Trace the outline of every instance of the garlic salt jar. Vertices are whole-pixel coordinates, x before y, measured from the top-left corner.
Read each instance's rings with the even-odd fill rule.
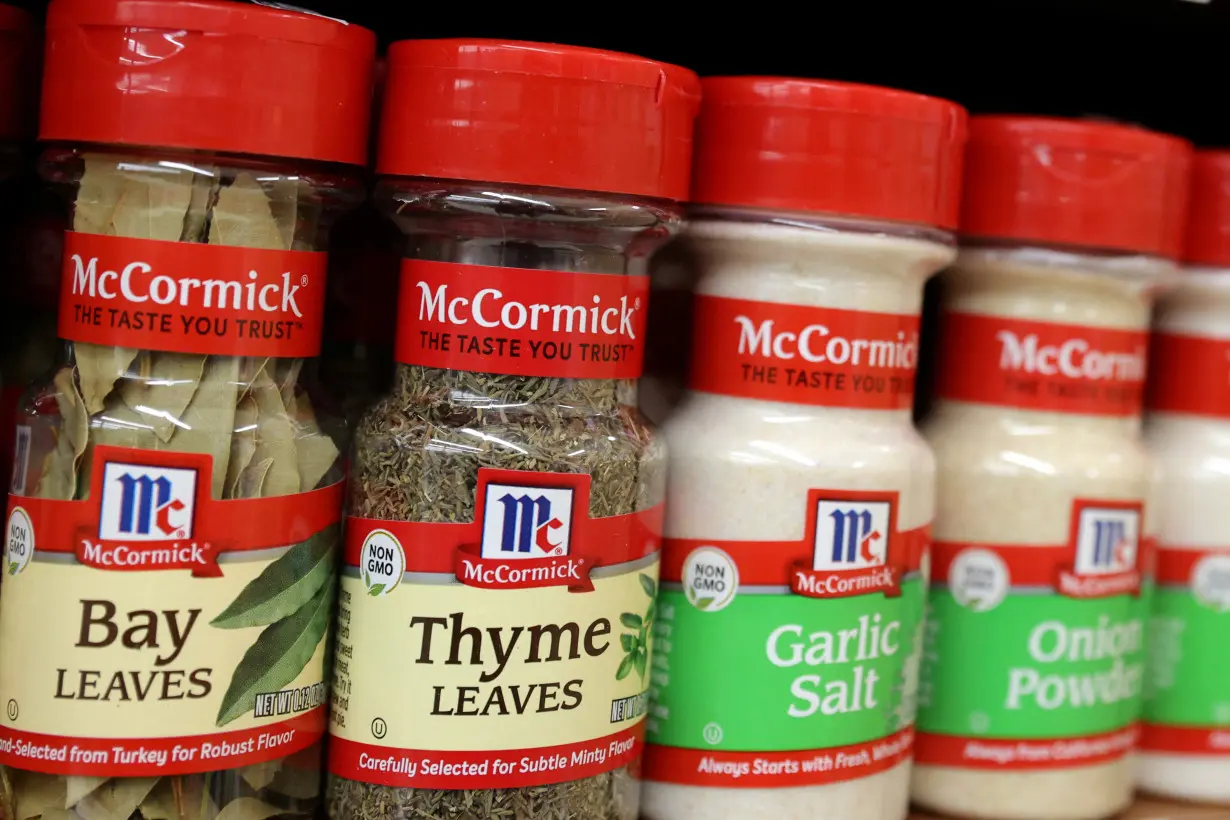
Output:
[[[962,207],[962,251],[945,277],[935,405],[922,430],[936,453],[938,489],[925,658],[922,668],[913,799],[927,809],[959,817],[1032,820],[1094,820],[1127,807],[1132,789],[1131,758],[1145,677],[1145,642],[1151,584],[1147,543],[1155,522],[1146,509],[1153,469],[1139,436],[1150,310],[1155,291],[1172,277],[1182,224],[1190,148],[1180,140],[1131,127],[1038,118],[976,117],[971,120]]]
[[[704,81],[689,222],[678,250],[691,256],[699,272],[690,389],[664,429],[670,460],[666,525],[642,816],[651,820],[900,820],[906,816],[917,674],[922,644],[928,532],[934,505],[934,462],[911,420],[922,289],[925,279],[951,261],[966,113],[953,103],[894,90],[829,82],[766,78],[717,78]]]
[[[1166,294],[1158,305],[1150,354],[1150,374],[1145,435],[1159,471],[1156,513],[1158,528],[1157,576],[1137,775],[1139,789],[1180,800],[1230,803],[1230,697],[1227,692],[1227,649],[1230,645],[1230,466],[1230,296],[1230,152],[1197,152],[1194,162],[1183,271],[1178,286]]]

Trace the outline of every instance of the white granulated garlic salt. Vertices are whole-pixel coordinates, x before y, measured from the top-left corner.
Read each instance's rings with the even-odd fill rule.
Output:
[[[902,820],[906,815],[927,568],[928,529],[934,509],[934,461],[910,420],[923,282],[955,255],[945,228],[955,215],[955,179],[964,131],[963,111],[950,103],[887,90],[810,81],[727,78],[707,81],[698,128],[692,219],[676,249],[698,270],[689,390],[662,431],[671,457],[642,810],[646,820]],[[832,185],[831,162],[851,168],[845,187]],[[873,145],[898,145],[872,162],[859,162]]]
[[[936,456],[938,488],[925,654],[921,675],[913,801],[928,809],[951,816],[1003,820],[1096,820],[1127,807],[1132,791],[1131,757],[1144,682],[1149,599],[1149,537],[1156,522],[1145,513],[1153,488],[1153,468],[1139,435],[1150,307],[1155,292],[1172,274],[1177,231],[1188,150],[1183,142],[1132,128],[1033,118],[976,117],[971,120],[962,225],[965,243],[954,266],[944,277],[936,404],[922,429]],[[1106,167],[1119,169],[1107,184]]]
[[[1158,467],[1157,514],[1159,538],[1149,660],[1137,771],[1137,787],[1154,794],[1182,800],[1230,803],[1230,656],[1230,519],[1230,375],[1230,211],[1230,152],[1197,152],[1185,255],[1189,263],[1177,287],[1162,299],[1155,318],[1147,402],[1146,439]]]

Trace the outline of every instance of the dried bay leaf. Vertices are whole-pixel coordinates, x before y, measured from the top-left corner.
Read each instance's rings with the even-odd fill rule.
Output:
[[[204,243],[208,241],[208,225],[210,210],[216,204],[221,185],[221,175],[217,168],[198,168],[192,180],[192,187],[187,211],[179,241]]]
[[[269,458],[250,465],[241,475],[235,489],[234,498],[254,498],[261,497],[264,484],[274,460]]]
[[[16,806],[16,820],[30,820],[56,810],[63,810],[66,791],[65,779],[57,776],[11,769]]]
[[[48,453],[41,465],[40,476],[35,488],[35,497],[60,500],[72,500],[76,490],[76,471],[74,467],[75,457],[69,438],[61,429],[58,434],[56,447]]]
[[[268,194],[271,211],[281,239],[280,247],[288,250],[295,249],[295,240],[300,216],[299,201],[301,192],[300,181],[296,179],[281,178],[272,183]]]
[[[177,813],[172,779],[162,778],[152,791],[141,803],[139,809],[143,820],[180,820]]]
[[[85,402],[78,389],[72,368],[61,368],[54,378],[54,384],[57,390],[56,399],[62,420],[62,432],[66,437],[74,455],[73,466],[75,471],[80,459],[88,444],[89,418]]]
[[[216,820],[265,820],[276,815],[285,813],[284,809],[273,806],[253,797],[241,797],[226,804],[218,814]]]
[[[84,172],[79,182],[74,207],[73,230],[79,233],[114,235],[112,216],[120,200],[120,193],[124,180],[123,176],[116,170],[114,158],[84,155]]]
[[[263,497],[293,494],[300,491],[300,479],[297,456],[294,425],[283,403],[279,389],[267,373],[262,372],[253,383],[252,392],[258,411],[256,438],[257,447],[253,459],[258,463],[268,459],[273,460],[261,491]]]
[[[269,625],[292,615],[313,598],[323,584],[332,574],[339,529],[335,523],[289,549],[248,584],[227,608],[210,622],[211,626],[224,629],[235,629]]]
[[[76,804],[105,783],[108,778],[104,777],[68,776],[66,780],[66,795],[63,808],[68,809],[74,808]]]
[[[161,442],[168,442],[177,428],[181,417],[197,391],[206,363],[206,356],[166,352],[155,352],[150,355],[150,374],[145,380],[130,379],[125,381],[119,393],[128,407],[142,414],[149,422]]]
[[[101,410],[107,397],[112,391],[116,382],[128,372],[138,354],[138,349],[95,345],[77,341],[74,345],[74,356],[81,384],[81,389],[87,410],[91,415]]]
[[[240,247],[275,249],[284,247],[277,221],[272,212],[270,201],[262,187],[251,174],[245,172],[237,175],[233,182],[220,190],[209,229],[209,243]]]
[[[313,657],[331,622],[336,575],[331,572],[314,596],[292,615],[265,628],[237,666],[221,703],[216,723],[221,727],[254,710],[257,693],[279,691],[294,680]]]
[[[120,778],[112,779],[92,792],[75,805],[75,812],[84,820],[126,820],[140,805],[150,793],[160,778]]]
[[[276,775],[269,787],[271,791],[294,799],[305,800],[315,800],[319,794],[321,786],[320,768],[306,768],[299,766],[285,766]]]
[[[188,170],[161,168],[157,175],[144,165],[142,172],[125,175],[120,192],[120,198],[111,218],[117,236],[178,242],[183,231],[193,192],[193,174]]]
[[[340,452],[331,438],[322,432],[307,394],[304,393],[298,397],[294,409],[295,422],[298,427],[296,445],[301,491],[310,491],[317,487],[336,461]]]
[[[284,765],[284,759],[280,758],[243,767],[239,771],[242,778],[254,791],[259,791],[270,785],[275,779],[279,771]]]
[[[179,452],[207,454],[212,458],[212,498],[222,498],[227,475],[236,410],[237,384],[239,361],[234,357],[209,357],[196,393],[182,415],[181,420],[169,442],[157,442],[156,449]]]
[[[240,477],[249,466],[256,451],[256,434],[258,414],[255,400],[250,396],[244,396],[237,405],[225,489],[226,497],[235,498]]]

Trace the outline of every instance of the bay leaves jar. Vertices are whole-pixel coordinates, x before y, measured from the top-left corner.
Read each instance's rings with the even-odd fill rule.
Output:
[[[664,450],[636,409],[636,379],[641,375],[650,254],[678,230],[687,189],[699,82],[690,71],[633,56],[564,46],[485,40],[396,42],[389,52],[378,161],[377,203],[404,232],[393,386],[356,428],[347,516],[347,550],[341,585],[329,761],[328,810],[332,818],[517,818],[521,820],[635,820],[639,808],[637,771],[647,704],[665,469]]]
[[[210,0],[54,0],[49,9],[41,127],[43,176],[71,205],[71,228],[65,235],[58,321],[63,354],[53,371],[27,391],[19,408],[0,607],[0,700],[10,705],[0,724],[0,812],[6,819],[159,820],[313,816],[319,807],[327,693],[325,678],[343,500],[341,449],[309,377],[321,343],[328,233],[335,215],[361,195],[354,169],[364,161],[375,37],[370,31],[301,12]]]

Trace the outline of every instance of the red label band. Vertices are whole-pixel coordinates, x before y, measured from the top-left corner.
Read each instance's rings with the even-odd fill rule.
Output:
[[[95,448],[90,495],[86,501],[63,501],[11,495],[8,506],[9,532],[28,530],[29,537],[20,554],[27,562],[33,552],[73,553],[81,563],[98,569],[118,571],[187,570],[198,577],[216,577],[224,574],[216,559],[221,553],[265,549],[301,542],[339,520],[343,494],[343,482],[306,493],[277,497],[218,501],[210,497],[213,464],[210,455],[125,449],[100,445]]]
[[[1133,749],[1139,733],[1137,726],[1123,730],[1085,737],[1039,740],[970,738],[919,732],[913,755],[917,764],[988,770],[1039,770],[1067,768],[1077,765],[1089,765],[1121,759]]]
[[[664,510],[662,505],[632,514],[598,518],[588,517],[590,475],[483,469],[479,471],[474,521],[462,524],[401,522],[362,518],[347,518],[344,552],[345,563],[388,583],[396,583],[404,572],[452,574],[464,585],[486,589],[518,589],[563,586],[578,594],[595,589],[589,575],[594,568],[632,562],[658,553]]]
[[[1170,545],[1159,545],[1156,551],[1156,580],[1159,585],[1176,586],[1188,586],[1193,583],[1198,567],[1207,561],[1215,562],[1219,569],[1223,566],[1230,565],[1230,548],[1225,547],[1218,549],[1178,549]]]
[[[696,296],[690,387],[694,390],[761,400],[863,409],[896,410],[911,408],[919,350],[919,316],[830,309],[700,295]]]
[[[274,250],[142,239],[69,232],[65,234],[58,334],[69,341],[194,354],[270,357],[313,357],[319,354],[326,282],[326,253]]]
[[[1146,366],[1148,338],[1146,333],[977,315],[948,311],[941,318],[937,395],[945,399],[1012,407],[1026,410],[1131,417],[1141,412]]]
[[[398,362],[434,368],[537,377],[593,379],[635,379],[641,377],[649,284],[647,276],[533,270],[417,260],[402,260],[396,352]]]
[[[1230,340],[1165,333],[1153,333],[1150,343],[1150,362],[1146,404],[1151,411],[1183,413],[1230,419]]]
[[[114,739],[70,738],[25,732],[0,725],[0,765],[61,776],[140,777],[202,773],[237,768],[271,761],[302,751],[319,742],[324,734],[326,711],[324,705],[288,720],[243,730],[177,738]]]
[[[1145,723],[1141,727],[1138,749],[1149,752],[1222,757],[1230,756],[1230,727],[1184,727]]]
[[[908,760],[913,746],[914,731],[911,727],[883,739],[827,749],[778,752],[731,752],[650,745],[646,747],[643,768],[652,780],[687,785],[726,788],[778,788],[820,785],[863,778],[888,770]]]
[[[931,582],[936,584],[967,583],[964,578],[952,578],[966,566],[985,575],[1006,573],[1005,583],[1013,587],[1048,587],[1067,597],[1092,598],[1139,594],[1144,578],[1152,577],[1154,570],[1154,544],[1141,536],[1142,504],[1137,502],[1078,500],[1073,503],[1069,543],[1064,545],[1010,545],[935,541],[932,546]]]
[[[399,788],[440,789],[473,789],[520,788],[581,780],[626,766],[639,758],[643,745],[644,722],[602,738],[556,746],[510,750],[438,751],[399,749],[360,743],[336,737],[329,738],[328,769],[331,774],[352,780]]]

